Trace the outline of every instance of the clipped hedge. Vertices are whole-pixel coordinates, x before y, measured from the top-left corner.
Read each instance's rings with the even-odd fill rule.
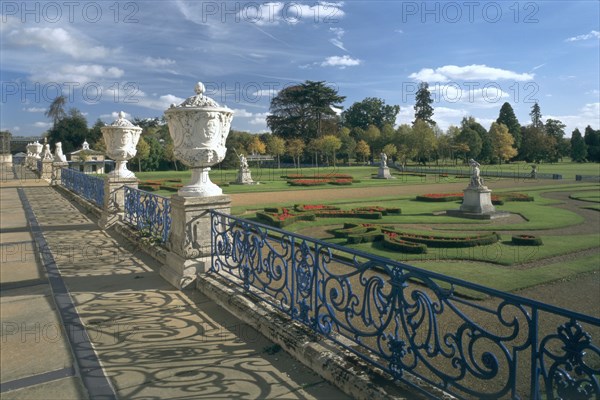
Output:
[[[401,213],[401,209],[399,208],[387,208],[378,206],[374,206],[372,207],[364,207],[354,208],[353,211],[366,212],[379,212],[383,215],[387,216],[388,215],[400,215]]]
[[[528,235],[523,234],[519,235],[513,235],[511,239],[511,241],[513,245],[522,246],[539,246],[543,244],[542,239],[539,237],[532,235]]]
[[[472,247],[492,244],[497,242],[500,238],[496,232],[488,233],[480,235],[464,237],[449,237],[413,234],[388,230],[384,230],[384,233],[396,234],[399,239],[411,242],[424,244],[429,247],[440,248],[453,248]]]
[[[339,207],[327,205],[317,204],[311,205],[313,204],[297,204],[295,205],[294,206],[294,210],[301,212],[312,212],[322,210],[340,210],[340,208]],[[267,210],[265,207],[265,211]]]
[[[405,253],[418,254],[423,254],[427,253],[427,246],[424,244],[406,241],[398,238],[392,235],[385,234],[383,237],[383,245],[386,249]]]
[[[277,214],[265,212],[258,211],[256,214],[257,219],[270,225],[274,226],[278,228],[282,228],[298,221],[315,221],[315,215],[310,213],[294,214],[284,213],[286,214]]]
[[[325,210],[321,211],[319,210],[315,210],[315,216],[322,218],[340,218],[338,217],[347,218],[351,218],[374,219],[382,219],[382,212],[363,212],[351,210],[350,211],[334,210],[329,211]]]
[[[371,228],[365,228],[366,232],[354,234],[350,234],[347,236],[348,244],[354,244],[372,242],[381,240],[385,236],[379,228],[369,227]]]
[[[449,194],[427,194],[415,196],[417,201],[432,202],[444,202],[459,201],[463,199],[463,193],[453,193]]]
[[[146,185],[140,184],[142,185],[138,185],[138,189],[141,190],[150,192],[155,191],[159,189],[159,186],[151,185]]]

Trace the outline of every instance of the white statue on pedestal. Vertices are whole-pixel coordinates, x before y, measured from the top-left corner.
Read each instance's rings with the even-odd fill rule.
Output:
[[[381,162],[381,167],[383,168],[387,167],[387,159],[388,159],[387,155],[383,152],[380,154]]]
[[[50,150],[50,145],[47,143],[45,143],[43,147],[43,151],[41,156],[42,160],[46,161],[50,160],[51,161],[54,159]]]
[[[62,144],[61,142],[57,142],[55,145],[55,153],[54,157],[55,161],[61,162],[65,162],[67,161],[66,157],[63,152],[62,148]]]
[[[473,159],[472,158],[469,162],[469,163],[472,169],[471,174],[471,180],[469,186],[472,187],[478,188],[479,187],[484,187],[484,183],[482,177],[481,179],[480,170],[480,165],[478,162]]]

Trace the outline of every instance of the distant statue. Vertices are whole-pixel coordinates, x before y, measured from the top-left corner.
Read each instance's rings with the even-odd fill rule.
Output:
[[[380,155],[381,161],[381,167],[383,168],[387,167],[387,156],[383,151]]]
[[[61,142],[57,142],[55,145],[55,161],[61,162],[65,162],[67,161],[66,157],[63,152],[62,148],[62,144]]]
[[[469,163],[472,169],[471,174],[471,181],[469,186],[474,187],[480,187],[484,186],[483,179],[481,178],[480,171],[480,164],[476,161],[474,159],[470,159]]]
[[[242,153],[240,156],[239,154],[240,165],[240,169],[245,171],[249,169],[248,163],[246,158]]]
[[[46,142],[44,145],[42,155],[42,159],[45,160],[53,160],[53,157],[50,150],[50,145]]]
[[[532,179],[536,179],[537,177],[537,165],[533,164],[535,165],[531,165],[531,169],[530,176]]]

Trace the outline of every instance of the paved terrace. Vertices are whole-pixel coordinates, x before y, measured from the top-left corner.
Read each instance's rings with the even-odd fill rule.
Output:
[[[159,277],[157,263],[129,243],[100,230],[92,218],[31,172],[3,170],[0,183],[1,219],[0,243],[1,255],[0,282],[1,286],[1,381],[0,398],[5,399],[114,399],[234,399],[344,399],[348,397],[281,350],[252,328],[236,319],[198,291],[178,291]]]

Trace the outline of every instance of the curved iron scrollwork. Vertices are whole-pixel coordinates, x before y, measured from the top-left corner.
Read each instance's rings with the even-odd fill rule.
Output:
[[[104,203],[104,179],[70,169],[62,169],[61,174],[61,184],[71,191],[92,202],[102,209]]]
[[[600,332],[600,319],[580,314],[390,260],[212,211],[212,265],[210,271],[244,287],[247,292],[259,297],[315,331],[328,337],[360,357],[430,396],[434,396],[413,378],[461,398],[547,398],[551,399],[598,398],[599,350],[578,322],[583,322]],[[552,318],[538,319],[541,312],[556,318],[567,318],[572,322],[559,326],[557,334],[547,330]],[[561,342],[562,353],[556,353],[550,342]],[[592,362],[585,358],[592,353],[598,357]],[[481,300],[470,300],[464,293]]]
[[[170,199],[137,189],[126,186],[124,188],[124,221],[142,233],[143,236],[155,238],[162,243],[166,243],[168,239],[171,225],[171,208]]]

